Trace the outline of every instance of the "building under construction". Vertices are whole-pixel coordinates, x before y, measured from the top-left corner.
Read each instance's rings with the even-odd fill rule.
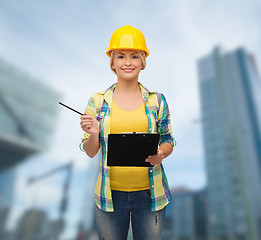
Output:
[[[15,174],[15,166],[22,163],[29,156],[39,152],[47,148],[50,143],[51,134],[55,127],[57,118],[58,99],[61,95],[51,88],[17,68],[1,59],[0,60],[0,220],[0,239],[4,239],[5,225],[8,217],[8,213],[12,207],[13,193]]]

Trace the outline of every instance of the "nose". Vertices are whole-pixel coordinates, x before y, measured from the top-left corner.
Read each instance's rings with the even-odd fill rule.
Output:
[[[127,56],[126,59],[125,65],[128,66],[132,65],[131,64],[131,60],[130,56]]]

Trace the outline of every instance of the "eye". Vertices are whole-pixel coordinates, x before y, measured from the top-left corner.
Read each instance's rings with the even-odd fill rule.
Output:
[[[133,55],[132,58],[134,59],[138,59],[138,55]]]
[[[117,58],[119,59],[123,59],[125,57],[122,55],[118,55]]]

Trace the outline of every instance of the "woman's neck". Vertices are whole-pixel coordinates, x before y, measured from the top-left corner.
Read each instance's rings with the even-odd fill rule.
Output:
[[[138,82],[134,82],[124,81],[123,82],[119,81],[118,82],[114,90],[113,96],[113,100],[118,107],[122,109],[127,111],[131,111],[137,109],[142,105],[143,101],[141,89]]]
[[[118,93],[132,93],[139,92],[140,90],[139,84],[138,81],[122,81],[118,79],[118,83],[117,84],[114,92],[117,94]]]

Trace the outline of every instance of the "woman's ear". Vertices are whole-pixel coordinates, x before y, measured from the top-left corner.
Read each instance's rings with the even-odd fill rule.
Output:
[[[112,59],[111,60],[111,68],[114,69],[115,69],[114,63]]]

